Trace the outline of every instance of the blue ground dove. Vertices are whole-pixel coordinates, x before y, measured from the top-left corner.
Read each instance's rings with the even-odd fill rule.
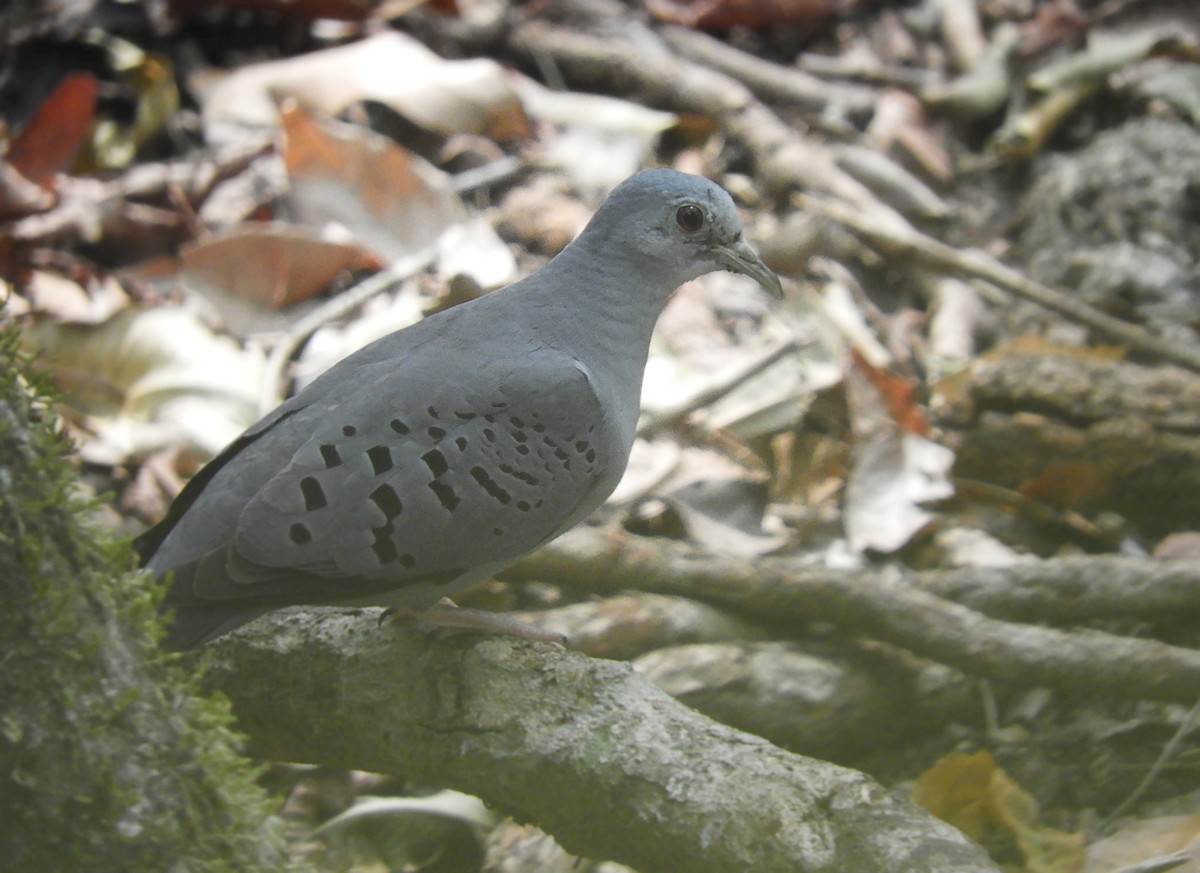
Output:
[[[671,294],[680,284],[717,269],[744,273],[779,295],[779,281],[744,241],[735,205],[724,190],[702,177],[657,168],[639,173],[615,188],[577,239],[530,277],[384,337],[345,359],[246,431],[188,482],[162,521],[136,542],[146,567],[158,577],[173,572],[165,605],[175,611],[165,644],[173,648],[190,648],[279,607],[299,604],[380,604],[425,611],[442,598],[501,569],[575,525],[603,502],[621,478],[634,440],[642,381],[652,330]]]

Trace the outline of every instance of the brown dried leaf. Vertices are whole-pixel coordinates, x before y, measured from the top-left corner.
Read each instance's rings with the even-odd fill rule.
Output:
[[[26,178],[46,190],[52,190],[54,176],[68,168],[88,140],[94,115],[98,85],[96,79],[89,73],[81,72],[67,75],[50,94],[12,142],[6,155],[8,162]]]
[[[972,755],[953,753],[946,756],[918,778],[912,793],[912,800],[976,840],[985,840],[989,831],[1003,833],[1014,841],[1024,856],[1025,864],[1021,869],[1027,873],[1077,873],[1083,868],[1084,856],[1082,836],[1052,829],[1041,824],[1036,801],[996,765],[990,753],[982,751]]]
[[[333,224],[383,258],[395,263],[436,249],[438,275],[445,279],[466,275],[480,288],[497,287],[515,278],[516,259],[482,218],[470,218],[456,193],[452,191],[446,176],[417,156],[368,129],[329,120],[318,120],[293,105],[282,112],[287,140],[285,154],[293,205],[301,220],[323,231]]]
[[[243,225],[187,248],[181,254],[183,265],[182,278],[185,283],[202,293],[210,291],[251,301],[259,306],[277,308],[308,299],[324,289],[344,270],[378,270],[384,265],[368,252],[354,245],[325,241],[306,228],[279,224]]]
[[[416,156],[366,128],[325,119],[318,120],[293,103],[282,108],[283,129],[286,139],[284,157],[289,179],[292,204],[300,220],[318,231],[332,221],[342,225],[353,238],[392,262],[432,246],[447,228],[465,218],[465,210],[443,175]]]

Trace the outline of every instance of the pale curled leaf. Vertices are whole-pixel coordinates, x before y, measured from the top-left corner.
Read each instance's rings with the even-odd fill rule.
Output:
[[[477,797],[446,789],[435,794],[422,797],[387,797],[361,796],[351,807],[323,823],[314,833],[319,834],[337,831],[358,820],[367,817],[412,814],[436,815],[482,826],[488,826],[494,823],[496,818]]]
[[[366,128],[313,117],[295,106],[283,109],[291,204],[300,220],[321,231],[334,227],[394,264],[431,249],[437,252],[437,273],[444,281],[463,275],[482,288],[495,288],[516,278],[516,258],[484,219],[470,217],[446,175],[423,159]]]
[[[678,116],[607,96],[568,92],[553,91],[527,78],[515,78],[516,90],[530,118],[559,126],[561,132],[546,145],[546,161],[567,171],[578,189],[603,194],[645,164],[651,150],[661,133],[678,123]]]
[[[277,100],[291,96],[332,117],[354,103],[370,100],[387,105],[419,126],[443,134],[461,132],[480,133],[500,140],[525,137],[529,126],[502,66],[488,59],[445,61],[410,36],[394,31],[385,31],[354,43],[283,60],[247,65],[205,88],[203,82],[193,82],[202,91],[204,123],[210,135],[218,134],[223,124],[274,126],[277,122]]]
[[[728,479],[714,478],[694,481],[663,496],[678,516],[690,540],[711,553],[749,558],[759,557],[778,550],[789,538],[780,531],[770,532],[763,525],[767,494],[767,483],[746,478]]]
[[[33,270],[23,288],[32,312],[46,313],[59,321],[81,323],[96,323],[104,321],[120,310],[129,305],[129,298],[119,283],[111,276],[103,278],[95,277],[87,290],[73,279],[60,274],[42,270]]]
[[[1175,873],[1200,873],[1200,814],[1162,816],[1132,821],[1111,835],[1089,846],[1084,873],[1122,873],[1152,859],[1179,854],[1178,863],[1142,869],[1171,870]]]
[[[110,402],[84,409],[86,425],[95,437],[80,449],[85,459],[112,465],[171,445],[185,444],[205,456],[214,455],[254,420],[257,383],[262,369],[262,355],[240,349],[231,339],[216,336],[191,313],[177,309],[129,309],[97,325],[66,325],[45,321],[30,328],[25,335],[26,342],[44,353],[57,372],[87,373],[92,382],[102,385]]]
[[[921,504],[951,496],[954,490],[947,475],[954,461],[954,452],[917,434],[897,430],[858,447],[857,457],[846,486],[845,507],[845,528],[851,546],[856,552],[868,549],[889,553],[901,547],[935,516]]]
[[[348,809],[321,825],[313,835],[335,844],[345,839],[365,839],[375,850],[387,870],[429,869],[460,851],[465,851],[470,860],[461,865],[447,864],[448,869],[466,869],[476,863],[481,847],[483,829],[492,826],[496,819],[478,798],[450,790],[445,790],[423,797],[384,797],[362,796]]]

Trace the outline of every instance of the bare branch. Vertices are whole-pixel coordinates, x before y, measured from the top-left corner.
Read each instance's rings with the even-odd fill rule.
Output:
[[[294,610],[271,615],[216,643],[210,680],[230,696],[255,755],[393,773],[474,793],[523,819],[536,821],[576,855],[614,858],[644,871],[870,871],[890,869],[944,873],[995,870],[982,851],[955,830],[883,790],[860,773],[785,752],[761,739],[717,724],[673,700],[623,663],[597,660],[557,648],[497,638],[460,637],[444,641],[392,626],[378,627],[374,611]]]
[[[894,644],[974,674],[1002,681],[1114,696],[1192,703],[1200,696],[1200,651],[1094,631],[1078,632],[1000,621],[922,590],[894,573],[849,573],[834,570],[797,568],[778,558],[750,562],[708,555],[683,544],[598,534],[595,530],[577,527],[538,553],[523,560],[505,575],[511,578],[536,578],[584,584],[591,590],[633,589],[692,597],[777,622],[829,621],[851,631]]]

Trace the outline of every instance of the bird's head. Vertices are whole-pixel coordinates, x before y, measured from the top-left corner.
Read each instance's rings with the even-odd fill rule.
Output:
[[[634,175],[615,188],[581,236],[600,230],[605,238],[604,245],[615,257],[631,249],[649,258],[680,283],[716,270],[725,270],[750,276],[775,297],[783,296],[779,280],[744,239],[741,222],[732,198],[724,189],[706,178],[667,169],[649,169]]]

